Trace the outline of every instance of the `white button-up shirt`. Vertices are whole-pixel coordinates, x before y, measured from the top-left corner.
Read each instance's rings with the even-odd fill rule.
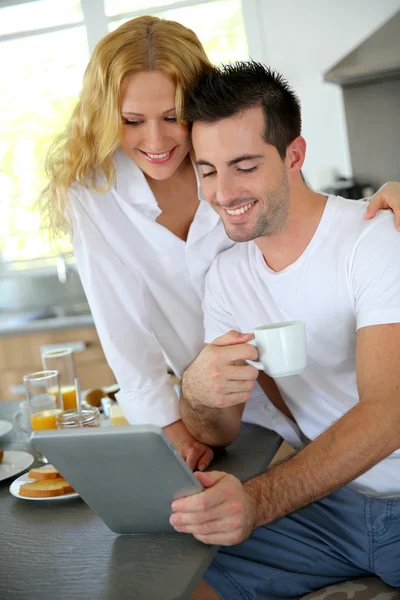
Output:
[[[204,345],[203,319],[201,306],[205,275],[217,254],[232,245],[218,216],[201,195],[199,180],[198,185],[200,203],[185,242],[155,221],[161,211],[143,173],[127,155],[119,150],[115,154],[116,182],[107,193],[96,193],[82,186],[74,185],[70,192],[73,222],[73,241],[77,265],[106,357],[121,388],[118,400],[129,423],[150,423],[165,426],[179,419],[179,399],[167,376],[166,361],[179,378]]]

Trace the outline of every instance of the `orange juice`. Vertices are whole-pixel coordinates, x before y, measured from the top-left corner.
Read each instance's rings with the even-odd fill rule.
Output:
[[[31,416],[31,420],[32,430],[34,431],[52,429],[57,429],[56,420],[56,416],[63,410],[59,409],[48,409],[35,413]]]
[[[64,410],[72,409],[77,407],[76,398],[76,394],[75,387],[73,386],[64,386],[66,387],[61,387],[61,393],[63,401]]]
[[[75,387],[71,385],[72,386],[61,386],[60,390],[63,402],[64,411],[73,408],[77,408]],[[48,391],[55,396],[57,393],[55,389],[52,389]]]

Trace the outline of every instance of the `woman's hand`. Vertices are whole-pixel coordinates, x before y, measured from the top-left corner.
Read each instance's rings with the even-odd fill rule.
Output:
[[[366,212],[365,217],[366,219],[370,219],[376,216],[377,212],[382,209],[384,210],[391,209],[395,215],[396,228],[400,231],[400,182],[387,182],[372,196],[371,201]]]
[[[196,440],[187,429],[182,420],[179,420],[174,423],[164,428],[164,432],[180,453],[190,468],[193,470],[197,467],[198,470],[202,471],[209,466],[214,456],[212,449],[208,446]]]

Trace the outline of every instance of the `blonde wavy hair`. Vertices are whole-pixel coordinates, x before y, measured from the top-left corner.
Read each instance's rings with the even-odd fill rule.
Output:
[[[50,182],[41,195],[42,217],[53,234],[68,230],[68,190],[74,181],[101,193],[110,189],[115,179],[115,168],[111,156],[120,144],[122,129],[122,120],[120,112],[120,89],[123,78],[128,74],[141,71],[158,70],[169,76],[176,87],[176,105],[178,120],[183,123],[183,113],[186,94],[202,73],[210,68],[211,64],[202,45],[193,31],[178,23],[149,16],[143,16],[128,21],[102,39],[97,45],[85,71],[80,98],[64,133],[57,138],[49,149],[46,162],[46,171]],[[106,183],[101,187],[96,186],[96,177],[100,172]]]

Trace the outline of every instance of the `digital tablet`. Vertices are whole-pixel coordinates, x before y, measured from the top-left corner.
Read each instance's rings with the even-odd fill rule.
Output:
[[[33,432],[32,443],[59,470],[62,475],[111,530],[117,533],[129,534],[170,533],[175,531],[168,521],[172,512],[170,507],[174,499],[200,492],[203,488],[174,446],[170,443],[161,428],[152,425],[105,427],[62,430],[50,430]]]

